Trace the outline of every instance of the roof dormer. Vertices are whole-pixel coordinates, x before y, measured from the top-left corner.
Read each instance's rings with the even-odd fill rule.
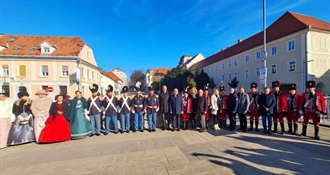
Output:
[[[55,47],[46,40],[44,41],[40,44],[40,46],[41,54],[44,55],[50,55],[57,49],[59,48],[55,45],[57,47]]]

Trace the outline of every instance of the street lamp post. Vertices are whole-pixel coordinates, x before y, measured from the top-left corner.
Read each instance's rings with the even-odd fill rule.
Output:
[[[265,57],[263,63],[263,67],[265,72],[264,79],[264,87],[268,86],[267,85],[267,68],[266,59],[267,55],[266,48],[266,0],[263,0],[263,52],[265,55]]]

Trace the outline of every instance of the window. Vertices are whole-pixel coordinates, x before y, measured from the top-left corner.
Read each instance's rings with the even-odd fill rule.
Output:
[[[37,50],[38,47],[36,46],[34,46],[29,50],[33,51]]]
[[[225,79],[225,75],[222,75],[222,81],[223,83]]]
[[[19,65],[19,71],[18,69],[19,73],[18,71],[18,76],[26,76],[26,66],[24,65]]]
[[[249,55],[246,55],[245,57],[245,61],[246,63],[250,61],[250,59]]]
[[[238,73],[236,71],[234,74],[234,77],[238,78]]]
[[[84,78],[84,68],[81,68],[80,74],[81,72],[81,77]]]
[[[250,74],[249,70],[245,70],[245,78],[247,78],[251,75]]]
[[[67,93],[68,95],[67,90],[67,86],[59,86],[60,92],[60,94],[66,95]]]
[[[48,86],[46,85],[41,86],[43,91],[44,89],[47,93],[47,90]]]
[[[257,51],[256,54],[256,60],[260,60],[261,56],[261,55],[260,51]]]
[[[18,46],[17,46],[13,49],[16,50],[21,50],[22,48],[22,46],[20,45]]]
[[[217,76],[216,78],[216,82],[219,82],[219,80]]]
[[[43,48],[45,53],[49,53],[50,52],[50,48],[49,47],[45,47]]]
[[[277,46],[272,46],[271,49],[271,55],[276,55],[277,53]]]
[[[92,70],[92,80],[96,80],[94,78],[94,72]]]
[[[87,52],[87,57],[89,60],[89,52]]]
[[[97,80],[99,80],[99,76],[97,72],[96,75]]]
[[[288,51],[292,51],[295,50],[295,42],[296,41],[292,40],[288,42]]]
[[[8,65],[2,65],[2,76],[9,76],[9,69]]]
[[[13,42],[18,38],[12,38],[7,41],[9,42]]]
[[[88,71],[87,69],[87,78],[90,79],[89,69]]]
[[[213,72],[213,66],[211,69],[211,72]]]
[[[277,72],[277,66],[275,65],[271,65],[271,74],[276,74]]]
[[[62,66],[62,76],[66,77],[69,76],[69,71],[68,68],[69,70],[68,66]]]
[[[221,66],[223,70],[225,67],[224,63],[223,62]]]
[[[232,65],[231,61],[228,62],[228,67],[231,67]]]
[[[236,58],[234,61],[234,65],[237,66],[238,62]]]
[[[6,96],[9,97],[10,97],[10,90],[9,86],[2,86],[2,92],[5,93]]]
[[[256,68],[256,76],[260,76],[260,68]]]
[[[296,70],[296,61],[289,61],[288,64],[288,71],[291,72]]]
[[[228,76],[228,80],[231,81],[232,77],[230,73]]]
[[[216,66],[216,71],[218,71],[218,66]]]
[[[41,68],[41,76],[46,77],[48,77],[49,73],[48,69],[48,65],[42,65]]]

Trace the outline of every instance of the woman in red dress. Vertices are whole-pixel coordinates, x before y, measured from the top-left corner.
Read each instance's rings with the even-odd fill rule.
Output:
[[[57,102],[53,102],[50,109],[50,115],[47,120],[46,123],[46,127],[41,131],[39,142],[42,143],[62,142],[63,141],[71,140],[70,124],[68,120],[67,119],[69,111],[69,106],[68,102],[63,100],[65,96],[61,95],[58,95],[54,98],[58,101]]]

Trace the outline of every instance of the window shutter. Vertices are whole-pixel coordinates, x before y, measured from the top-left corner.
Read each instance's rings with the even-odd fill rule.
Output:
[[[19,68],[19,76],[26,76],[26,66],[24,65],[20,65]]]
[[[68,73],[68,66],[62,66],[62,70],[63,72],[67,71]]]

